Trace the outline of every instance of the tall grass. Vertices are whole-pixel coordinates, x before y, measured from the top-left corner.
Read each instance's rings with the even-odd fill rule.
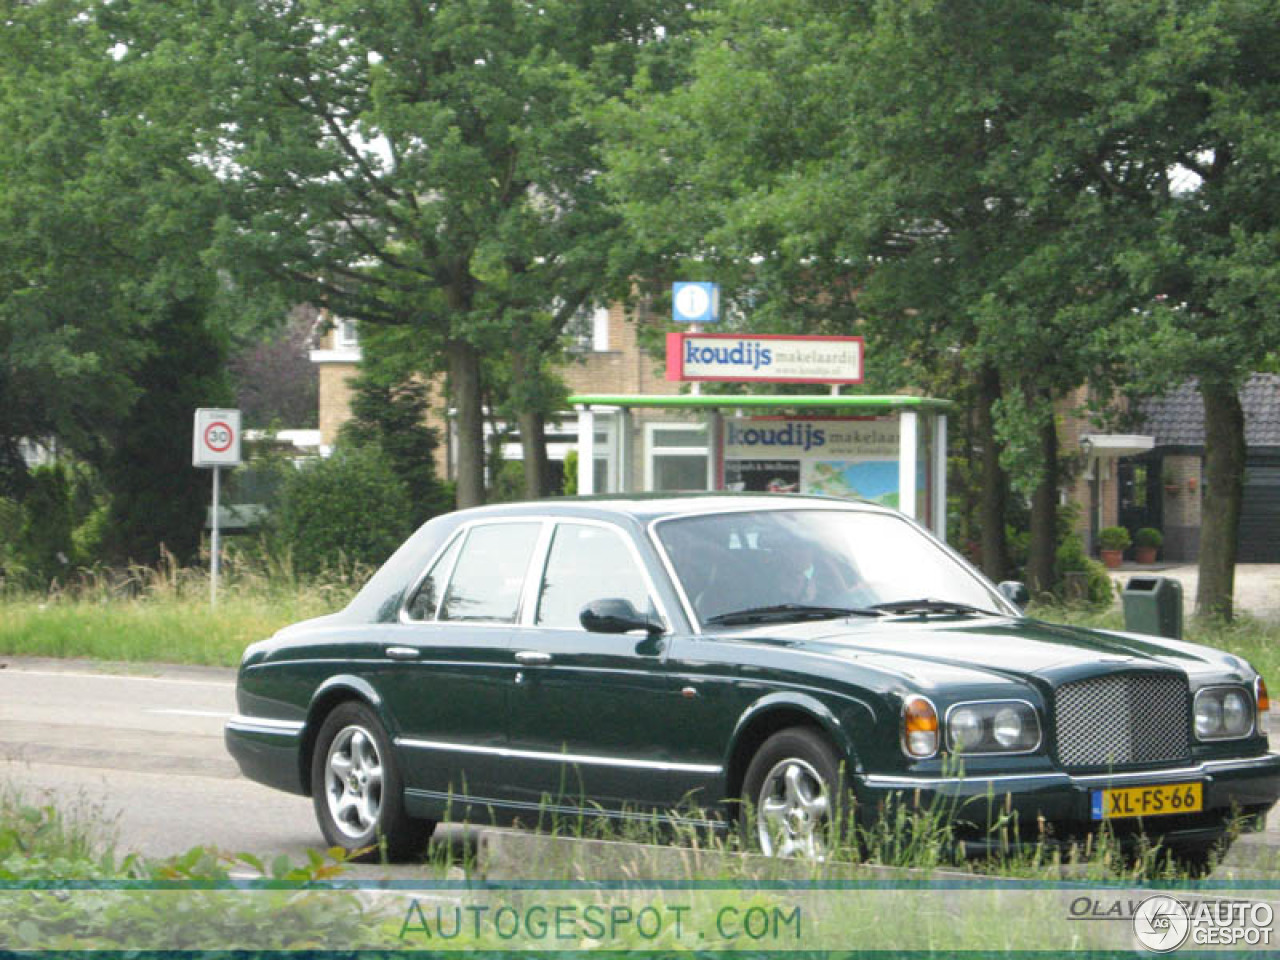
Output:
[[[282,559],[231,551],[222,565],[217,607],[211,605],[208,569],[181,567],[169,556],[157,567],[132,566],[124,569],[86,569],[40,593],[0,583],[0,654],[84,658],[114,661],[142,661],[235,666],[244,647],[290,623],[342,609],[369,572],[338,561],[324,576],[308,580],[297,576],[287,556]]]

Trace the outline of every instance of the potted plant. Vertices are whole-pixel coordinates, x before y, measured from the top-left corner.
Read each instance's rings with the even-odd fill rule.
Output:
[[[1122,526],[1104,527],[1100,532],[1099,537],[1101,559],[1108,568],[1117,568],[1122,564],[1124,550],[1132,543],[1128,530]]]
[[[1163,538],[1162,534],[1157,528],[1145,527],[1139,529],[1134,536],[1135,560],[1141,564],[1150,564],[1155,562],[1158,549],[1162,546]]]
[[[1162,473],[1162,482],[1166,493],[1170,496],[1177,496],[1180,490],[1180,486],[1173,472],[1169,467],[1165,467]]]

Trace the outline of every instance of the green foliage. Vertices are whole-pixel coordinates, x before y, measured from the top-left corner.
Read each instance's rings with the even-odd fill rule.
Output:
[[[578,491],[577,487],[578,481],[578,453],[576,448],[567,451],[564,461],[564,475],[562,492],[564,496],[576,496]]]
[[[0,36],[0,250],[0,410],[0,492],[21,497],[26,473],[16,449],[19,439],[56,440],[60,453],[72,452],[96,464],[127,426],[133,402],[149,387],[142,375],[152,325],[164,322],[165,308],[212,286],[213,274],[200,257],[211,230],[218,182],[211,169],[192,160],[200,153],[189,115],[200,108],[194,80],[172,47],[140,55],[150,24],[135,9],[83,0],[53,0],[35,4],[6,2]]]
[[[0,562],[5,565],[6,576],[21,583],[42,587],[54,580],[66,581],[81,565],[91,563],[99,547],[105,507],[94,472],[82,462],[68,461],[33,469],[26,483],[26,493],[21,502],[5,501],[0,506],[0,522],[6,529],[4,546],[0,548]]]
[[[1099,532],[1099,543],[1102,549],[1111,550],[1126,550],[1131,544],[1131,537],[1127,528],[1116,526],[1102,528]]]
[[[425,347],[431,344],[410,328],[373,328],[361,334],[362,363],[352,399],[352,419],[343,425],[340,443],[379,447],[408,494],[412,509],[411,520],[414,526],[453,508],[452,490],[436,478],[435,457],[439,442],[438,432],[425,423],[431,404],[431,391],[423,374],[432,370],[435,360]]]
[[[261,950],[316,950],[336,941],[355,949],[389,948],[397,944],[388,917],[377,905],[367,906],[356,893],[310,893],[342,877],[347,860],[340,850],[312,851],[299,863],[283,855],[268,865],[252,854],[225,854],[200,846],[168,859],[146,860],[135,854],[120,857],[104,842],[93,811],[73,811],[70,816],[52,805],[35,806],[7,789],[0,796],[0,882],[32,888],[25,892],[12,891],[0,923],[0,940],[32,949],[119,950],[154,949],[160,943],[175,951],[213,950],[231,942],[249,942]],[[233,874],[241,882],[252,877],[263,889],[257,893],[235,888]],[[77,890],[70,896],[59,883]]]
[[[1163,542],[1163,536],[1160,530],[1150,527],[1145,527],[1137,530],[1134,536],[1134,544],[1139,547],[1154,548],[1158,548],[1162,546]]]
[[[415,527],[416,511],[402,482],[396,475],[387,456],[375,444],[338,447],[331,457],[303,465],[285,484],[273,534],[277,550],[288,550],[299,573],[314,574],[342,560],[362,564],[381,564]]]
[[[1060,598],[1069,603],[1080,603],[1096,609],[1103,609],[1115,600],[1115,588],[1105,566],[1087,555],[1081,537],[1071,532],[1059,545],[1056,553],[1057,567],[1062,579],[1057,593]]]
[[[102,480],[109,493],[110,507],[104,525],[104,551],[98,559],[109,564],[156,563],[166,549],[184,563],[196,558],[211,497],[211,471],[191,467],[191,423],[195,408],[224,406],[232,400],[225,372],[226,348],[224,339],[210,331],[205,322],[206,302],[196,298],[168,305],[145,339],[147,354],[138,371],[138,382],[144,386],[125,424],[120,427],[102,466]]]
[[[525,474],[523,461],[500,460],[490,485],[489,501],[495,503],[519,502],[525,499]]]

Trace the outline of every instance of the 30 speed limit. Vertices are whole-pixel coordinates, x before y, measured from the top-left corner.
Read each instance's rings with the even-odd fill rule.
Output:
[[[197,467],[234,466],[241,462],[241,443],[240,410],[201,408],[196,410],[193,440],[193,465]]]

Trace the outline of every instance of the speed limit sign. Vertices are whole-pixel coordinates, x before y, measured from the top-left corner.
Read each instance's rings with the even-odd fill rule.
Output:
[[[241,431],[239,410],[201,408],[196,410],[193,439],[193,466],[200,467],[234,466],[241,462]]]

